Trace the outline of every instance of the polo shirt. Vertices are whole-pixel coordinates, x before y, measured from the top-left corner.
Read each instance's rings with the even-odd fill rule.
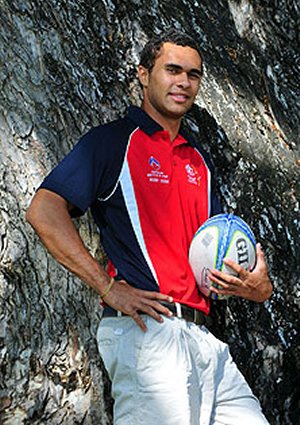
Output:
[[[199,291],[188,260],[189,246],[194,234],[202,223],[211,216],[220,212],[220,207],[213,189],[212,168],[209,158],[181,131],[172,143],[169,134],[141,109],[132,105],[125,117],[107,124],[93,128],[84,136],[73,149],[46,178],[40,187],[55,192],[64,198],[74,206],[73,216],[83,215],[90,207],[94,219],[100,231],[101,241],[109,259],[109,273],[119,279],[123,279],[136,288],[168,294],[176,301],[201,310],[207,314],[209,310],[209,300]]]

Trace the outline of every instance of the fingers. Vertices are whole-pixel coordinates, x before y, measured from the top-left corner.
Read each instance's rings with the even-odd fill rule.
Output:
[[[153,301],[148,304],[144,304],[143,306],[139,307],[139,310],[132,310],[134,311],[128,313],[128,315],[132,317],[133,319],[141,329],[143,332],[147,332],[147,327],[139,313],[143,313],[146,314],[151,317],[158,322],[161,323],[163,322],[163,317],[160,315],[162,314],[168,317],[174,316],[173,315],[173,313],[166,307],[155,301]]]
[[[143,297],[152,300],[157,300],[171,302],[169,303],[173,302],[173,298],[170,296],[159,292],[149,291],[143,291],[136,289]]]
[[[262,250],[261,245],[262,244],[258,243],[256,245],[256,252],[257,256],[262,257],[264,258],[264,254]]]
[[[159,302],[154,300],[143,300],[143,301],[140,305],[137,310],[139,313],[143,313],[148,315],[150,316],[157,321],[161,323],[163,322],[163,318],[162,315],[164,315],[168,317],[172,317],[174,315],[173,314],[167,307],[163,305]]]
[[[158,292],[150,291],[146,291],[134,288],[122,280],[118,282],[118,285],[114,285],[112,289],[108,294],[105,300],[107,304],[127,315],[132,317],[139,327],[145,332],[147,328],[140,314],[147,314],[160,323],[164,321],[162,315],[170,317],[174,314],[165,306],[161,304],[162,301],[173,302],[173,297]]]
[[[139,297],[139,303],[136,308],[137,310],[146,314],[150,316],[157,321],[161,323],[163,320],[162,315],[169,317],[173,316],[173,313],[165,306],[160,303],[161,301],[165,301],[170,303],[174,302],[172,297],[161,293],[137,290]]]
[[[226,257],[223,261],[223,263],[235,272],[241,279],[245,279],[247,277],[248,271],[244,269],[241,265],[231,259],[227,258]]]
[[[257,302],[263,302],[271,296],[273,287],[268,275],[268,270],[264,254],[259,243],[256,247],[257,259],[257,263],[254,269],[250,271],[245,269],[231,259],[224,259],[224,264],[238,275],[234,276],[227,273],[226,270],[220,271],[212,269],[208,277],[211,281],[215,283],[215,287],[211,287],[211,291],[220,295],[233,295]]]
[[[173,313],[165,306],[161,304],[156,302],[154,308],[162,314],[169,317],[173,316]]]
[[[239,276],[235,276],[229,274],[225,272],[222,272],[218,270],[212,269],[208,277],[216,285],[211,287],[211,291],[217,294],[222,295],[237,295],[243,286],[243,281],[240,277],[240,275],[244,273],[244,269],[241,270]],[[240,266],[236,263],[232,261],[236,274],[240,270]],[[246,270],[245,273],[249,273]]]
[[[151,301],[147,306],[146,310],[147,314],[159,321],[164,321],[158,319],[161,318],[160,314],[164,315],[168,317],[172,317],[174,315],[173,314],[167,307],[163,305],[159,302],[155,301]]]
[[[147,331],[147,327],[140,315],[136,312],[134,312],[131,316],[133,319],[137,324],[143,332],[145,332]]]
[[[238,285],[236,280],[232,279],[231,282],[226,282],[221,278],[222,274],[220,271],[220,277],[218,277],[215,273],[208,276],[211,281],[214,282],[215,285],[210,288],[212,292],[216,293],[217,294],[228,295],[232,295],[240,285]],[[217,271],[212,271],[215,272],[219,272]]]
[[[210,270],[209,279],[216,283],[221,285],[223,287],[229,287],[228,285],[240,286],[243,279],[242,280],[242,275],[249,273],[243,269],[240,272],[237,276],[229,274],[226,272],[220,271],[215,269],[211,269],[213,270]],[[236,269],[240,267],[239,265]]]
[[[255,269],[258,268],[262,269],[263,268],[267,269],[267,265],[265,260],[265,256],[261,248],[261,246],[259,243],[256,245],[257,263]]]

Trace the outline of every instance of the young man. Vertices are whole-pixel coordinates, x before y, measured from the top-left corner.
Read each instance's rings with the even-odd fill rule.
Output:
[[[114,399],[114,423],[118,425],[150,425],[225,424],[230,425],[267,424],[256,399],[230,357],[227,346],[212,336],[202,324],[204,315],[209,313],[209,301],[199,292],[188,262],[188,248],[195,231],[210,216],[221,211],[213,191],[212,172],[208,158],[188,141],[181,130],[181,119],[193,104],[199,88],[203,68],[201,52],[190,37],[176,30],[172,30],[149,41],[142,53],[138,74],[143,90],[142,108],[131,107],[126,118],[93,129],[83,137],[74,149],[47,177],[36,194],[28,211],[27,218],[47,248],[58,261],[88,284],[100,295],[105,306],[97,337],[100,352],[112,381],[112,391]],[[258,245],[256,268],[250,273],[231,261],[226,262],[240,275],[236,277],[212,270],[210,277],[223,288],[214,291],[261,302],[270,296],[272,289],[262,251]],[[90,207],[101,233],[102,243],[109,257],[108,274],[89,253],[74,226],[71,217],[84,213]]]

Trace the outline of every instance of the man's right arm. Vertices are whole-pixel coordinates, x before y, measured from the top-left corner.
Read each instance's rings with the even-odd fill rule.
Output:
[[[72,220],[70,213],[72,206],[66,200],[56,193],[41,188],[35,195],[27,212],[26,218],[36,232],[47,249],[57,261],[77,276],[95,290],[100,296],[104,293],[111,279],[106,272],[89,252],[82,240]],[[168,309],[162,306],[158,301],[172,301],[171,297],[157,292],[147,291],[143,291],[132,287],[122,280],[112,286],[104,301],[112,307],[125,313],[131,316],[141,328],[145,331],[146,327],[137,311],[143,312],[151,316],[158,321],[162,321],[161,314],[171,315]]]

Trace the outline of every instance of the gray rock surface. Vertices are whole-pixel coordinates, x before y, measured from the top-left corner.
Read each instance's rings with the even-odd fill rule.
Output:
[[[94,338],[100,312],[99,300],[92,291],[57,265],[47,253],[24,219],[24,212],[44,176],[70,149],[79,137],[92,126],[119,117],[131,102],[138,103],[140,98],[135,69],[141,47],[151,34],[172,26],[184,29],[200,41],[205,55],[205,75],[197,102],[185,124],[210,153],[216,166],[221,198],[226,210],[241,216],[249,223],[264,248],[274,286],[273,298],[261,305],[236,299],[213,304],[211,330],[230,344],[233,355],[260,400],[271,425],[297,424],[300,416],[299,264],[299,45],[297,26],[299,7],[297,0],[228,0],[204,1],[180,0],[168,1],[106,0],[0,0],[0,194],[0,422],[6,425],[25,424],[112,424],[109,385],[98,356]],[[105,256],[100,247],[96,230],[86,216],[76,223],[85,241],[100,262],[105,263]]]

